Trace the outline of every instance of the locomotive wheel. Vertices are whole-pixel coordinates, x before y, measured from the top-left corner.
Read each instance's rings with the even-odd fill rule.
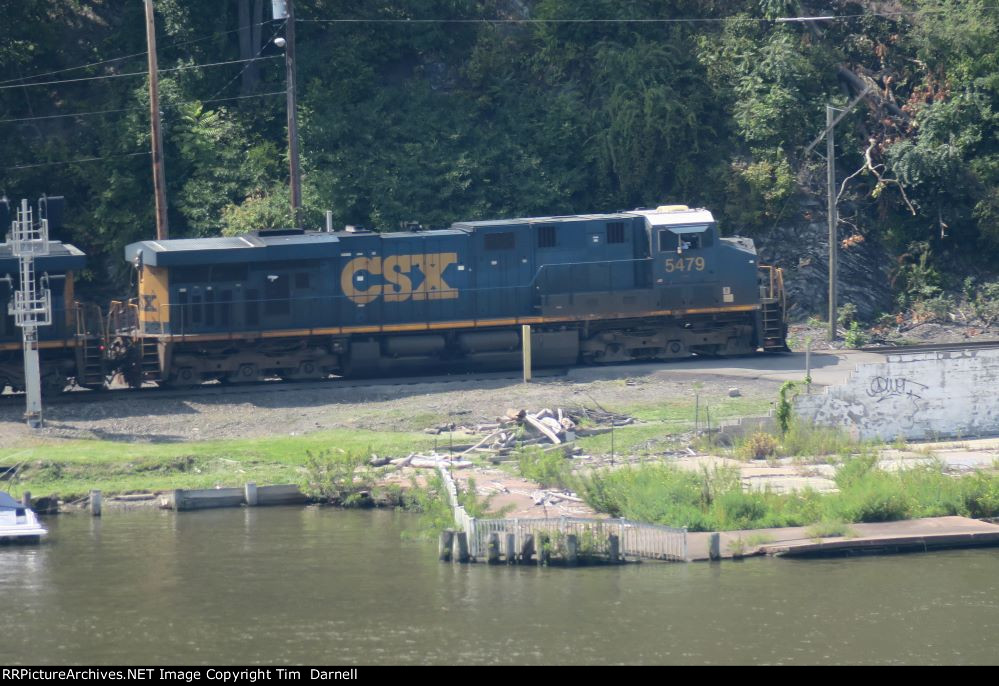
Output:
[[[319,380],[325,378],[327,375],[321,367],[315,361],[307,360],[300,363],[296,369],[282,373],[282,378],[290,380]]]
[[[251,383],[259,380],[259,371],[257,365],[250,363],[244,363],[239,366],[237,370],[231,373],[227,377],[228,383]]]
[[[166,382],[168,386],[175,387],[195,386],[201,383],[200,376],[195,373],[193,368],[189,367],[180,367],[171,372],[169,378]]]
[[[51,372],[42,377],[41,384],[42,395],[51,397],[62,393],[67,385],[67,379],[57,372]]]

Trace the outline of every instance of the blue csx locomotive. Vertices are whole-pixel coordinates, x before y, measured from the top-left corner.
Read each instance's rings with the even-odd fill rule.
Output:
[[[111,364],[134,385],[151,379],[172,385],[192,385],[206,380],[251,381],[271,376],[299,379],[403,373],[433,369],[501,368],[520,365],[522,325],[530,324],[533,359],[536,366],[565,365],[786,350],[785,300],[780,270],[759,265],[751,239],[721,236],[710,211],[676,205],[628,212],[456,223],[446,230],[381,233],[350,228],[342,232],[264,231],[239,237],[144,241],[126,246],[126,259],[137,269],[137,298],[112,307],[109,331],[118,335],[110,346]]]

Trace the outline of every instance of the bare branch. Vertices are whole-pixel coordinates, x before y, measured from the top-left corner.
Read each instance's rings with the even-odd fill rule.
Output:
[[[886,165],[880,164],[874,164],[872,160],[872,151],[876,144],[876,140],[870,137],[868,146],[864,153],[864,163],[859,169],[849,176],[844,179],[835,201],[838,203],[849,181],[865,171],[869,172],[877,178],[878,182],[876,186],[875,191],[888,185],[893,185],[897,186],[904,201],[913,216],[917,214],[915,209],[906,194],[903,185],[897,179],[885,178],[879,170],[884,170]]]

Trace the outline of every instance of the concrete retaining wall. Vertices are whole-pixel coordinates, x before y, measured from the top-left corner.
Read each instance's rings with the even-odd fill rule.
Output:
[[[859,365],[844,385],[827,388],[824,393],[798,396],[794,402],[795,415],[818,425],[841,427],[857,438],[892,440],[897,438],[920,439],[943,437],[972,437],[999,433],[999,349],[990,348],[895,354],[886,355],[886,362]]]

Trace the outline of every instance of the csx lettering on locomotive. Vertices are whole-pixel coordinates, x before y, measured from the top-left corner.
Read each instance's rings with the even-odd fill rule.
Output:
[[[355,304],[362,305],[370,303],[381,297],[387,302],[401,302],[411,299],[416,301],[453,299],[459,297],[459,291],[451,287],[444,278],[444,271],[459,260],[456,252],[406,255],[393,255],[385,257],[355,257],[342,269],[340,282],[343,291]],[[367,284],[368,275],[382,278],[380,283]]]

